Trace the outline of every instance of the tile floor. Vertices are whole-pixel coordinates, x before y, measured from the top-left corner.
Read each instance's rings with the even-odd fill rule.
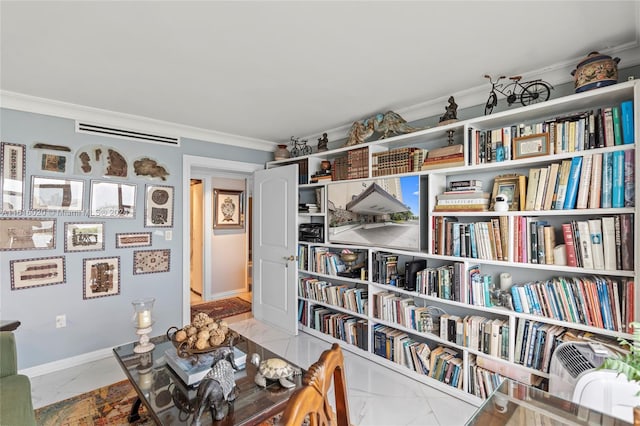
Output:
[[[351,421],[353,425],[370,426],[430,425],[462,425],[472,416],[476,407],[349,352],[344,350]],[[32,378],[32,388],[34,408],[40,407],[125,379],[124,375],[114,358],[110,357],[85,365]],[[228,319],[232,328],[300,366],[307,367],[318,359],[322,351],[330,347],[330,343],[302,332],[297,336],[291,336],[252,318],[251,314],[242,314]]]

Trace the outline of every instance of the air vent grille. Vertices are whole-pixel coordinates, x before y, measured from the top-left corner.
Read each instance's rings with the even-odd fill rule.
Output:
[[[180,138],[136,131],[108,126],[85,123],[76,121],[76,131],[80,133],[85,133],[97,135],[121,138],[130,139],[140,141],[165,144],[175,146],[180,146]]]
[[[595,368],[595,366],[577,349],[572,345],[563,345],[557,349],[557,356],[559,360],[573,378],[577,378],[582,372]]]

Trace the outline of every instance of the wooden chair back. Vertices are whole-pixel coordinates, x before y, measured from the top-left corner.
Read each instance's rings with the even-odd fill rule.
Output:
[[[318,361],[311,365],[303,377],[303,386],[294,392],[288,402],[279,424],[287,426],[301,426],[307,417],[310,426],[350,426],[349,412],[344,367],[344,357],[339,345],[334,343],[331,349],[324,351]],[[335,413],[330,403],[330,389],[333,383],[335,406]]]

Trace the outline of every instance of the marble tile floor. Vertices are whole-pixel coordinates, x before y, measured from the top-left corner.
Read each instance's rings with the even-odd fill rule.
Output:
[[[351,421],[352,425],[371,426],[431,425],[463,425],[474,413],[475,407],[450,395],[411,379],[349,352],[344,350]],[[112,356],[92,363],[32,378],[32,389],[34,409],[125,379],[124,374]],[[305,368],[318,359],[322,351],[330,347],[330,343],[305,333],[293,337],[253,318],[250,314],[242,314],[228,319],[233,329],[270,349],[281,356]]]

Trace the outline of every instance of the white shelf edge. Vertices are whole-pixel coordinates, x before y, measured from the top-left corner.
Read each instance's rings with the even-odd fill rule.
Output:
[[[553,210],[535,210],[513,211],[499,212],[493,211],[471,212],[460,211],[454,212],[431,212],[430,215],[434,217],[453,217],[457,216],[464,217],[485,217],[508,216],[518,217],[521,216],[547,216],[588,215],[611,215],[618,214],[635,213],[635,208],[631,207],[626,207],[624,208],[587,209]]]
[[[300,296],[297,299],[305,301],[310,304],[318,305],[323,306],[330,309],[336,310],[336,311],[364,319],[369,319],[368,315],[363,313],[359,313],[351,310],[347,308],[345,308],[328,303]]]

